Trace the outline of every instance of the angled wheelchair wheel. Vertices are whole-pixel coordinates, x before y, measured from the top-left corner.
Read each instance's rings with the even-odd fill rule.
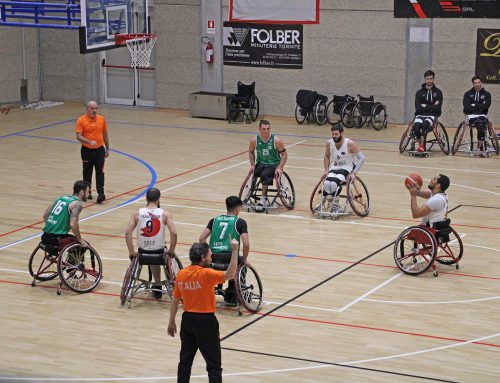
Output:
[[[460,149],[463,146],[464,138],[466,132],[466,128],[467,126],[465,122],[462,122],[458,127],[456,130],[454,137],[452,148],[452,154],[455,155]]]
[[[134,279],[135,278],[138,266],[138,259],[136,256],[129,264],[123,280],[120,295],[121,304],[124,305],[129,298],[129,296],[133,287]]]
[[[289,210],[293,209],[295,205],[295,192],[294,187],[290,178],[286,172],[283,172],[281,177],[278,179],[276,179],[276,184],[278,185],[278,189],[279,197],[282,202],[284,207]]]
[[[322,100],[318,100],[315,105],[314,112],[314,116],[315,120],[318,125],[323,125],[327,122],[326,103]]]
[[[238,266],[235,279],[235,284],[237,296],[240,303],[245,309],[252,313],[256,313],[261,309],[263,301],[263,290],[260,278],[256,270],[251,266],[242,264]]]
[[[179,272],[183,267],[182,263],[176,254],[173,256],[167,255],[167,267],[168,277],[169,283],[168,281],[167,291],[170,297],[172,297],[173,291],[175,284],[176,279]]]
[[[335,105],[333,98],[327,105],[326,110],[326,116],[327,122],[331,125],[336,124],[334,123],[339,122],[336,120],[334,111]]]
[[[364,217],[368,215],[370,210],[370,199],[367,187],[362,180],[358,176],[353,182],[349,181],[347,187],[347,194],[349,199],[349,203],[351,207],[355,214],[361,217]]]
[[[52,255],[48,253],[45,249],[43,245],[38,244],[32,253],[30,257],[28,266],[30,275],[36,280],[41,281],[46,281],[54,279],[58,276],[57,267],[57,255]],[[34,281],[33,284],[34,287]]]
[[[353,128],[355,124],[354,122],[353,113],[354,108],[356,105],[356,101],[349,101],[344,104],[341,110],[341,123],[347,128]]]
[[[410,122],[405,129],[402,135],[399,145],[399,149],[400,153],[402,153],[406,150],[408,150],[408,146],[410,145],[411,139],[411,131],[413,124],[414,123]]]
[[[405,274],[414,275],[420,275],[429,269],[435,261],[437,250],[437,243],[432,233],[424,228],[419,226],[413,226],[404,230],[397,238],[394,245],[394,259],[398,268]]]
[[[239,197],[242,201],[244,205],[250,204],[251,202],[251,198],[254,191],[254,186],[255,188],[253,176],[254,172],[252,171],[250,172],[249,172],[244,181],[240,189],[239,196]]]
[[[322,187],[324,180],[326,177],[324,174],[314,188],[310,198],[310,204],[309,204],[311,212],[314,213],[319,212],[321,209],[321,204],[322,192],[323,188]]]
[[[99,283],[102,277],[102,262],[97,252],[91,247],[84,247],[79,243],[73,243],[63,248],[58,259],[58,273],[63,284],[71,290],[77,293],[84,293],[92,291]]]
[[[371,114],[370,123],[375,130],[381,130],[387,127],[387,114],[385,106],[381,103],[380,102],[376,102],[372,108]]]
[[[252,95],[250,99],[250,117],[252,122],[256,121],[259,115],[260,107],[260,105],[258,97],[256,95]]]
[[[498,139],[496,133],[496,132],[491,121],[488,121],[488,132],[489,138],[491,142],[493,148],[496,154],[499,155],[500,151]]]
[[[463,243],[461,238],[455,230],[451,227],[451,232],[449,235],[449,241],[438,243],[438,250],[436,260],[439,263],[448,265],[457,264],[462,257],[463,253]]]
[[[295,118],[298,124],[303,124],[306,119],[307,115],[307,114],[303,109],[298,106],[300,105],[296,105],[295,110]]]
[[[448,135],[445,128],[442,123],[438,122],[438,123],[434,131],[436,138],[436,139],[441,150],[445,155],[448,155],[450,151],[449,140]]]

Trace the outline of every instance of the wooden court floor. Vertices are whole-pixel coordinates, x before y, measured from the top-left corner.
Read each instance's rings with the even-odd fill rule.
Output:
[[[500,372],[500,157],[482,159],[438,154],[425,159],[400,155],[397,147],[403,126],[391,126],[380,133],[368,128],[345,131],[347,136],[358,140],[367,158],[360,175],[370,191],[372,210],[366,219],[351,214],[334,220],[318,219],[309,212],[309,195],[321,175],[325,140],[330,136],[328,126],[297,125],[293,119],[271,118],[272,128],[287,144],[289,158],[285,168],[295,184],[297,205],[293,211],[275,210],[268,214],[242,213],[249,226],[251,249],[250,259],[263,280],[265,304],[259,314],[239,316],[220,301],[218,315],[221,328],[224,382],[499,382]],[[104,279],[93,293],[78,295],[65,291],[57,297],[55,280],[32,287],[27,265],[30,253],[38,243],[43,210],[54,198],[70,192],[74,181],[81,178],[79,147],[74,135],[75,118],[84,113],[83,105],[70,104],[42,110],[19,110],[0,116],[1,179],[0,198],[0,382],[70,382],[162,382],[175,381],[180,341],[166,336],[169,303],[148,298],[133,300],[131,310],[120,305],[119,291],[128,260],[124,234],[129,215],[144,204],[143,192],[154,184],[163,191],[161,205],[172,213],[179,235],[178,253],[187,265],[187,251],[210,218],[224,212],[224,197],[237,193],[248,170],[247,144],[257,129],[257,124],[229,124],[223,121],[190,118],[186,112],[104,107],[100,110],[108,119],[112,152],[106,164],[106,200],[102,206],[89,202],[82,213],[81,231],[103,258]],[[452,224],[462,237],[466,250],[459,269],[438,265],[439,277],[427,273],[416,278],[401,274],[394,264],[392,243],[404,228],[415,223],[409,210],[409,195],[403,185],[404,177],[411,172],[420,173],[426,182],[439,172],[448,175],[452,182],[449,195]],[[198,353],[193,368],[193,382],[207,382],[204,361]]]

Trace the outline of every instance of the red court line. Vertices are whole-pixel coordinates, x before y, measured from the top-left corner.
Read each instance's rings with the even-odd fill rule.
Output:
[[[236,157],[249,152],[246,150],[223,158],[197,167],[174,175],[160,180],[156,181],[155,185],[166,181],[195,171],[227,160]],[[106,199],[108,201],[133,192],[139,190],[143,189],[150,184],[144,185],[130,190],[122,193],[118,194]],[[0,234],[0,237],[20,231],[31,227],[38,224],[43,223],[43,221],[41,221],[22,227],[21,227],[5,233]],[[96,202],[83,206],[86,208],[96,205]]]
[[[455,338],[445,337],[427,334],[396,330],[382,328],[370,326],[360,325],[338,322],[321,320],[302,317],[272,314],[267,315],[274,318],[292,320],[320,324],[357,329],[390,333],[425,338],[448,341],[456,342],[460,343],[467,342],[467,340]],[[93,294],[111,297],[119,297],[121,294],[99,292],[97,291],[92,291],[87,294]],[[3,283],[33,287],[28,283],[4,280],[0,279],[0,283]],[[500,348],[499,344],[480,342],[470,342],[473,344],[491,347]],[[38,285],[35,287],[55,289],[59,287]],[[155,301],[155,299],[138,297],[137,299]],[[235,311],[232,309],[218,309],[218,311],[224,310],[225,311]],[[262,312],[259,312],[258,315],[266,315]],[[160,301],[164,303],[170,303],[165,301]]]

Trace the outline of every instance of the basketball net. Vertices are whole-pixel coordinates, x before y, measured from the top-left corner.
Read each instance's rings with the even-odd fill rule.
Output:
[[[158,36],[154,34],[124,34],[120,35],[116,35],[115,39],[116,45],[123,45],[125,42],[131,55],[131,67],[146,68],[150,67],[150,57]]]

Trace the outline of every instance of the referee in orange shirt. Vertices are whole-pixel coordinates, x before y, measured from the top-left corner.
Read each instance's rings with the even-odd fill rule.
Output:
[[[109,140],[105,118],[101,115],[97,114],[97,104],[94,100],[87,103],[86,114],[77,119],[76,126],[76,139],[82,143],[81,152],[81,156],[83,164],[83,179],[91,185],[93,169],[95,168],[96,174],[97,203],[102,203],[106,198],[104,192],[104,166],[105,160],[109,155]],[[92,199],[90,192],[88,199]]]
[[[173,337],[177,331],[175,319],[180,299],[183,300],[184,312],[182,316],[180,335],[181,341],[180,360],[178,366],[177,383],[188,383],[190,380],[192,364],[196,353],[199,348],[207,364],[209,383],[222,383],[221,351],[218,320],[215,315],[216,304],[214,290],[214,286],[234,278],[236,271],[238,259],[238,241],[231,239],[232,254],[230,264],[226,271],[218,271],[210,268],[212,260],[210,247],[205,243],[194,243],[190,249],[189,256],[192,264],[188,267],[181,270],[177,275],[170,312],[170,318],[168,326],[168,334]]]

